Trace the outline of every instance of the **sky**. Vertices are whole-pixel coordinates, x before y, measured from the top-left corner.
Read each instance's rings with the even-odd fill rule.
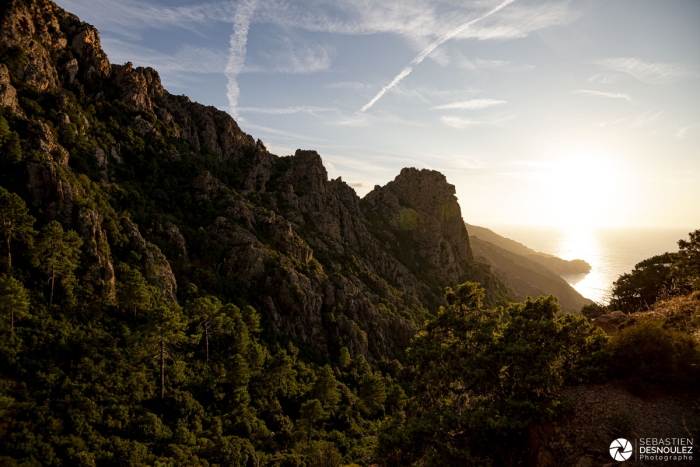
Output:
[[[155,67],[168,91],[229,112],[244,131],[263,141],[271,152],[285,157],[298,149],[317,149],[332,179],[340,176],[362,196],[394,179],[404,166],[440,170],[455,187],[465,221],[483,226],[504,225],[700,228],[700,1],[615,0],[540,1],[528,0],[250,0],[199,2],[180,0],[57,0],[57,4],[97,27],[110,62]]]

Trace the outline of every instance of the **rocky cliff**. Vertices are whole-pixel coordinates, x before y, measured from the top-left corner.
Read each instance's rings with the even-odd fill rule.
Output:
[[[185,301],[206,293],[258,308],[275,339],[288,339],[312,351],[334,356],[342,346],[371,360],[399,357],[418,327],[442,303],[442,288],[475,279],[486,285],[489,303],[506,303],[510,292],[486,267],[475,262],[453,186],[438,172],[406,168],[388,185],[376,188],[362,201],[342,179],[330,180],[317,152],[299,150],[288,158],[269,154],[262,142],[243,132],[229,114],[166,92],[155,69],[111,64],[100,45],[99,31],[46,0],[11,0],[0,9],[0,102],[9,125],[22,138],[22,158],[4,161],[0,184],[24,197],[42,223],[55,219],[79,233],[89,249],[84,261],[94,283],[115,305],[115,263],[125,262],[136,268],[171,301]]]

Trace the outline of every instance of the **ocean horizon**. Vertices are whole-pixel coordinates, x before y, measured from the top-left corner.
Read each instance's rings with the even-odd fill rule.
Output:
[[[509,225],[490,225],[489,228],[498,234],[516,241],[536,251],[554,255],[566,260],[579,259],[587,261],[592,267],[590,273],[561,276],[583,296],[603,305],[608,304],[612,296],[613,283],[621,274],[630,272],[636,264],[647,258],[667,252],[678,252],[677,240],[688,239],[688,233],[696,229],[672,228],[630,227],[612,228],[564,228]]]

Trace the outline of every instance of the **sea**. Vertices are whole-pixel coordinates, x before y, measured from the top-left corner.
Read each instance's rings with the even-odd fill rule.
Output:
[[[662,253],[678,251],[677,240],[688,239],[688,233],[695,229],[663,228],[574,228],[568,229],[507,225],[496,225],[488,227],[498,234],[516,241],[534,250],[554,255],[566,260],[583,259],[593,267],[589,273],[561,276],[582,295],[602,305],[608,304],[612,295],[613,282],[622,274],[632,271],[635,265],[645,259]]]

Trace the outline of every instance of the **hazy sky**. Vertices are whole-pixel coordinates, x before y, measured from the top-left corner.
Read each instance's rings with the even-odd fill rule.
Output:
[[[113,63],[129,62],[157,69],[167,90],[231,112],[243,130],[263,140],[273,154],[289,155],[298,148],[318,150],[332,178],[342,176],[362,197],[376,184],[386,184],[405,166],[440,170],[456,188],[465,221],[475,224],[636,225],[700,228],[700,1],[616,0],[539,1],[525,0],[344,0],[247,0],[214,2],[135,0],[58,0],[58,4],[100,29],[103,46]]]

